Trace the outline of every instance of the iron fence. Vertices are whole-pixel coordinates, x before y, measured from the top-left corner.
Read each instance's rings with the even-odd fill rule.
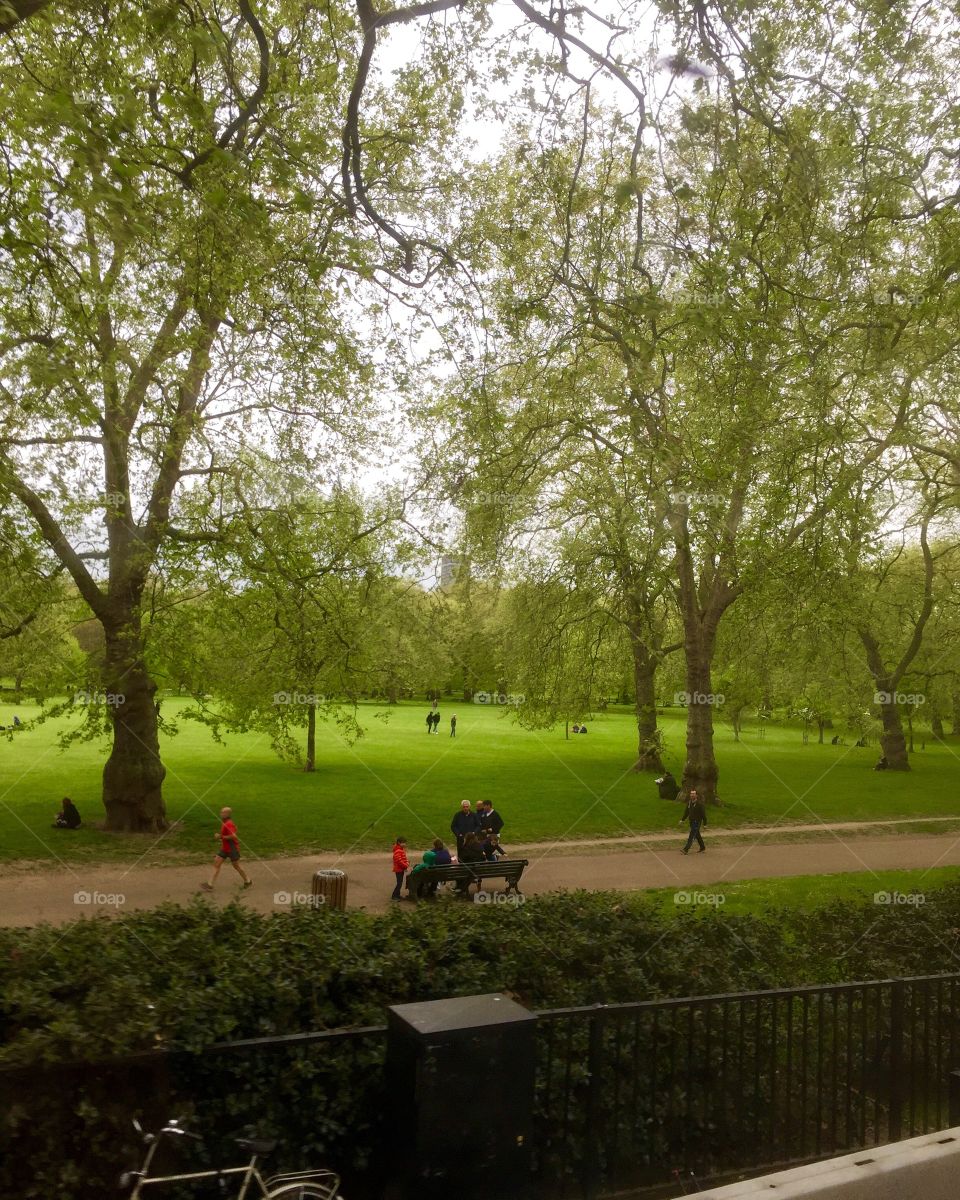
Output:
[[[949,1102],[950,1071],[957,1063],[960,974],[823,986],[559,1010],[539,1013],[538,1173],[559,1200],[676,1184],[677,1190],[720,1178],[809,1161],[942,1128],[952,1120]]]

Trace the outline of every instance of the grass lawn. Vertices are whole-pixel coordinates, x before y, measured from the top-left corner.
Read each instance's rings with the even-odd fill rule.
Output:
[[[361,706],[366,735],[350,747],[330,725],[318,729],[317,771],[309,776],[276,758],[265,735],[245,733],[217,745],[202,725],[180,720],[178,736],[163,738],[168,814],[182,823],[149,858],[208,858],[218,809],[226,803],[234,807],[242,838],[258,856],[326,849],[384,849],[401,832],[416,846],[435,835],[446,836],[451,815],[461,799],[491,798],[506,820],[505,842],[612,835],[672,828],[679,817],[675,804],[659,800],[650,776],[630,771],[636,731],[630,713],[614,710],[589,722],[589,734],[565,740],[563,729],[533,732],[518,728],[503,709],[443,701],[440,736],[425,734],[425,704],[400,705],[380,720],[377,705]],[[768,727],[763,740],[751,729],[737,745],[725,725],[716,734],[724,807],[714,815],[713,826],[957,815],[958,748],[931,744],[914,756],[912,773],[873,773],[878,750],[802,743],[800,729]],[[75,835],[49,828],[62,795],[70,794],[88,823],[101,819],[100,778],[107,747],[86,743],[59,751],[56,721],[0,739],[0,860],[94,860],[139,858],[156,839],[109,835],[88,827]],[[680,712],[663,718],[668,764],[680,776],[684,731]],[[184,704],[166,698],[163,716],[173,718]],[[0,704],[0,723],[9,725],[14,708]],[[458,714],[457,739],[449,738],[449,715]],[[25,703],[16,710],[27,721],[35,712]]]
[[[639,893],[650,900],[665,913],[706,912],[713,906],[725,915],[761,914],[770,910],[784,908],[812,911],[836,900],[857,901],[873,905],[876,893],[926,896],[939,888],[958,881],[957,867],[801,876],[740,881],[686,889],[687,901],[678,903],[676,888],[647,889]],[[703,899],[722,896],[722,902]],[[691,901],[689,897],[698,895],[700,899]]]

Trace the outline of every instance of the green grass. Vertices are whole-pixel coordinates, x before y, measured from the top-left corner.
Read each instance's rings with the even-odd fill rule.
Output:
[[[876,893],[911,895],[928,895],[937,889],[957,882],[958,872],[954,866],[928,869],[864,872],[772,878],[710,884],[685,889],[669,888],[647,889],[639,893],[650,900],[665,914],[679,914],[685,912],[708,912],[712,906],[726,915],[761,915],[772,910],[787,908],[802,911],[812,911],[834,901],[873,903]],[[676,901],[681,891],[688,897],[687,901]],[[708,901],[703,897],[715,897]]]
[[[181,720],[179,736],[163,739],[168,813],[183,826],[165,839],[160,852],[167,857],[207,858],[218,808],[233,805],[243,839],[258,856],[321,849],[383,849],[401,832],[416,846],[435,834],[446,836],[450,817],[461,799],[491,798],[505,818],[510,842],[609,835],[673,828],[678,815],[675,805],[658,799],[650,777],[630,771],[636,733],[630,713],[616,710],[590,721],[588,734],[564,740],[564,730],[529,732],[517,727],[503,709],[443,701],[441,736],[426,736],[423,704],[398,705],[383,722],[372,704],[361,707],[366,736],[351,747],[328,725],[318,731],[317,771],[310,776],[276,758],[264,734],[236,735],[217,745],[203,726]],[[873,773],[877,750],[802,743],[798,728],[768,728],[762,741],[752,730],[737,744],[727,726],[716,734],[724,808],[713,816],[714,827],[761,823],[864,820],[956,815],[957,756],[952,746],[931,745],[916,754],[912,773]],[[113,836],[88,827],[76,836],[49,829],[61,795],[71,794],[88,824],[101,819],[100,777],[107,748],[88,743],[58,750],[57,721],[0,740],[0,860],[101,860],[138,858],[154,839]],[[680,714],[663,717],[668,763],[679,776],[684,733]],[[459,718],[457,740],[449,739],[448,718],[455,711]],[[181,702],[167,698],[163,715],[175,717]],[[14,709],[0,706],[0,723],[9,723]],[[16,709],[25,721],[34,713],[27,704]]]

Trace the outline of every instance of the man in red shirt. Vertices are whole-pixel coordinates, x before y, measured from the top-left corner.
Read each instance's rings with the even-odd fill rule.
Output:
[[[215,840],[220,840],[221,847],[216,856],[211,880],[201,884],[201,889],[208,892],[212,891],[223,863],[229,859],[232,865],[242,878],[244,890],[252,885],[252,880],[248,878],[240,864],[239,840],[236,826],[232,819],[232,809],[224,806],[220,811],[221,827],[219,834],[215,835]]]

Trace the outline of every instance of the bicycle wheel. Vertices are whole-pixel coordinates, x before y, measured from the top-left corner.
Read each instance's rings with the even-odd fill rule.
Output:
[[[332,1188],[308,1181],[285,1183],[267,1193],[267,1200],[332,1200],[336,1195],[336,1183]]]

